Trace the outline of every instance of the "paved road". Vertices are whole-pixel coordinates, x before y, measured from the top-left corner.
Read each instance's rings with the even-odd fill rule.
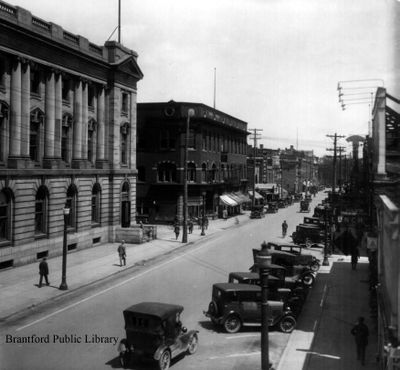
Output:
[[[216,331],[202,313],[210,300],[212,283],[226,281],[229,271],[247,270],[252,263],[251,248],[259,246],[263,240],[282,240],[280,226],[284,218],[289,222],[288,236],[304,215],[297,212],[298,208],[297,204],[259,220],[254,220],[217,234],[206,241],[180,250],[176,253],[134,273],[129,271],[89,291],[83,296],[69,296],[70,302],[59,301],[42,310],[7,328],[6,334],[26,337],[32,335],[49,338],[51,343],[42,345],[38,344],[11,345],[6,343],[1,346],[2,364],[6,364],[6,369],[103,369],[109,369],[116,366],[116,346],[110,344],[94,343],[100,337],[110,337],[121,338],[124,334],[122,314],[123,309],[134,303],[146,300],[152,300],[181,303],[185,308],[183,318],[184,324],[189,328],[197,328],[200,332],[200,347],[196,355],[183,358],[174,364],[174,369],[256,369],[260,367],[260,345],[259,330],[249,329],[232,336]],[[273,331],[270,338],[271,359],[276,365],[290,336]],[[84,343],[72,343],[81,338]],[[142,363],[139,368],[147,368]]]

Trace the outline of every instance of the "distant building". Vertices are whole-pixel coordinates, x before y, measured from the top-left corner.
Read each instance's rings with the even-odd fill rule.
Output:
[[[224,209],[229,213],[238,212],[240,204],[245,201],[247,188],[246,151],[247,123],[203,104],[170,101],[154,103],[139,103],[137,107],[138,125],[137,158],[138,164],[137,203],[137,217],[150,222],[171,222],[175,219],[181,220],[183,215],[183,195],[185,140],[188,110],[193,108],[194,116],[190,118],[188,144],[188,171],[187,175],[188,187],[188,209],[189,217],[199,217],[205,208],[207,214],[221,216]]]
[[[104,46],[95,45],[82,36],[73,34],[57,25],[36,17],[26,10],[0,1],[0,267],[7,267],[34,261],[45,256],[53,256],[61,253],[64,221],[63,208],[69,208],[70,214],[67,221],[69,250],[90,247],[96,244],[114,240],[116,227],[130,225],[135,208],[136,182],[136,83],[143,77],[137,62],[137,54],[116,42],[106,42]]]

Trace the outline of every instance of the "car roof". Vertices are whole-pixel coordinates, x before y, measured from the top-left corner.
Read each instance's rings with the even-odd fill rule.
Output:
[[[219,289],[226,291],[260,291],[261,287],[257,285],[248,284],[236,283],[215,283],[213,286]]]
[[[278,250],[275,250],[270,252],[271,254],[272,255],[279,255],[294,256],[294,254],[290,252],[282,251]]]
[[[180,305],[171,304],[158,302],[143,302],[136,304],[129,307],[124,310],[124,313],[138,314],[142,315],[158,317],[159,318],[164,319],[178,312],[182,312],[184,308]]]
[[[259,273],[253,272],[231,272],[230,271],[229,276],[235,276],[252,279],[259,279],[260,277]],[[273,276],[268,276],[268,279],[276,280],[280,280],[279,279]]]
[[[267,243],[273,245],[271,246],[286,247],[291,247],[302,248],[301,246],[293,243],[286,243],[272,242]]]

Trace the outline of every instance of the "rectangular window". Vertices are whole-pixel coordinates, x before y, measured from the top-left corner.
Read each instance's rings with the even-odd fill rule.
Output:
[[[129,97],[128,93],[124,93],[126,92],[122,93],[122,104],[121,109],[122,113],[128,113],[129,109],[129,103],[128,99]]]
[[[70,80],[67,79],[63,79],[62,82],[62,100],[65,101],[69,102],[70,100]]]
[[[62,130],[61,147],[61,157],[64,162],[68,162],[68,141],[69,127],[67,126],[62,126]]]
[[[0,204],[0,241],[8,240],[8,235],[7,231],[8,227],[7,228],[8,219],[7,214],[8,216],[8,204]]]
[[[31,70],[31,94],[35,94],[40,95],[40,73],[37,71]]]
[[[89,85],[88,88],[88,107],[93,109],[94,108],[95,92],[94,86]]]
[[[30,148],[29,153],[32,161],[38,161],[38,157],[39,155],[38,151],[39,147],[39,135],[38,124],[34,123],[31,123],[30,134],[30,144],[29,142]]]

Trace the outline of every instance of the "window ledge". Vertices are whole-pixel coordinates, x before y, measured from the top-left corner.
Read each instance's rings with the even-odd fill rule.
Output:
[[[48,237],[46,233],[38,233],[34,235],[34,239],[36,240],[40,239],[44,239]]]
[[[7,240],[2,240],[4,241],[0,241],[0,248],[6,247],[10,247],[11,245],[11,241]]]
[[[96,228],[101,226],[101,223],[97,222],[92,222],[91,224],[91,228]]]

